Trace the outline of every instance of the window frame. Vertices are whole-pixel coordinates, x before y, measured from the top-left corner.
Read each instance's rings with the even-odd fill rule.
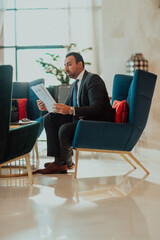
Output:
[[[68,48],[68,46],[66,45],[33,45],[26,46],[24,45],[20,45],[22,46],[17,45],[17,11],[21,11],[21,10],[25,11],[32,10],[34,11],[39,10],[44,10],[46,11],[48,9],[49,11],[49,8],[19,8],[16,7],[16,0],[12,0],[14,1],[13,6],[15,7],[11,8],[6,8],[6,11],[13,11],[14,13],[14,26],[15,32],[14,30],[15,45],[0,45],[0,49],[14,49],[15,51],[15,81],[18,81],[18,50],[35,49],[59,49]],[[59,9],[61,9],[60,7]],[[70,30],[69,31],[70,33]]]
[[[63,45],[59,44],[55,45],[56,44],[50,45],[46,45],[48,44],[42,45],[27,45],[29,46],[21,45],[21,46],[17,44],[17,16],[16,18],[17,11],[23,10],[25,11],[32,10],[36,11],[37,10],[42,10],[42,11],[47,9],[50,10],[50,8],[16,8],[16,1],[19,1],[17,0],[13,0],[14,1],[14,8],[12,4],[12,8],[7,8],[6,11],[14,11],[14,32],[15,44],[11,46],[12,45],[6,45],[0,44],[0,49],[14,49],[14,56],[13,60],[15,57],[14,66],[14,81],[19,81],[18,76],[18,51],[20,50],[33,49],[42,49],[40,50],[49,49],[64,49],[64,47],[67,51],[70,43],[75,42],[76,42],[77,46],[81,49],[88,47],[92,47],[93,51],[89,57],[92,60],[88,60],[93,63],[92,64],[93,67],[88,67],[90,68],[86,70],[93,71],[97,71],[100,75],[99,68],[99,61],[94,57],[97,56],[97,52],[96,48],[98,44],[94,39],[96,34],[95,32],[95,28],[93,19],[95,11],[101,9],[101,7],[98,1],[98,5],[97,6],[96,0],[89,0],[89,2],[85,5],[87,6],[70,6],[72,0],[67,0],[68,5],[69,6],[65,8],[68,13],[68,30],[69,36],[67,44]],[[91,21],[92,21],[89,26],[89,29],[91,29],[89,37],[87,41],[88,42],[81,42],[81,41],[77,43],[77,39],[79,39],[79,36],[75,35],[74,30],[72,34],[72,30],[71,32],[72,25],[70,16],[74,10],[78,10],[79,9],[83,9],[91,11]],[[85,36],[86,34],[86,30],[85,28],[83,35]],[[76,41],[73,36],[77,36],[77,37]],[[58,8],[55,9],[65,9],[60,7]],[[80,50],[76,48],[75,50]],[[12,0],[8,0],[11,2]]]

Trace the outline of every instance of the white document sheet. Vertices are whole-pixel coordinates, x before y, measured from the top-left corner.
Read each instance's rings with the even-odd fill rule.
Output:
[[[40,100],[42,100],[46,107],[49,113],[50,112],[54,112],[53,109],[53,104],[57,103],[56,102],[53,98],[49,92],[43,84],[39,84],[31,87],[32,89]]]

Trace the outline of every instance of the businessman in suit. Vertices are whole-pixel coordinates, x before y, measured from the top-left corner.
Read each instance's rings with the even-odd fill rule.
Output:
[[[54,113],[49,113],[44,116],[44,125],[46,133],[47,139],[47,156],[51,156],[55,158],[55,161],[51,163],[47,163],[43,166],[46,168],[36,171],[39,173],[45,174],[56,173],[67,173],[67,169],[71,169],[75,166],[72,160],[73,151],[71,145],[74,135],[77,123],[79,119],[102,121],[114,121],[115,117],[115,110],[111,107],[107,91],[104,82],[97,74],[93,74],[86,71],[84,65],[84,61],[81,55],[75,52],[67,53],[64,64],[66,73],[69,77],[77,80],[71,85],[70,91],[66,100],[65,104],[58,103],[53,105],[53,109]],[[46,111],[46,108],[43,102],[37,99],[37,105],[41,111]]]

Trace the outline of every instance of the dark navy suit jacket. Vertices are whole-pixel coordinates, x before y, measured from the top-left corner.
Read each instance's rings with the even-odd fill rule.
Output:
[[[78,119],[106,121],[111,121],[113,122],[115,118],[115,109],[113,109],[110,103],[110,102],[105,84],[103,80],[96,74],[92,74],[90,75],[86,70],[85,72],[80,86],[78,98],[79,96],[79,102],[80,106],[76,107],[75,108],[75,117],[78,121]],[[73,96],[73,90],[75,82],[71,86],[69,94],[66,100],[65,104],[69,106],[73,106],[73,100],[72,102]]]

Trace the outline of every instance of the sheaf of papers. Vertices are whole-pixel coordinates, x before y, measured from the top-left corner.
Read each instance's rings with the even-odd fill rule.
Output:
[[[53,109],[53,104],[57,103],[55,101],[49,92],[45,87],[43,84],[39,84],[31,87],[32,89],[40,100],[43,101],[43,102],[45,105],[49,113],[50,112],[54,112]]]

